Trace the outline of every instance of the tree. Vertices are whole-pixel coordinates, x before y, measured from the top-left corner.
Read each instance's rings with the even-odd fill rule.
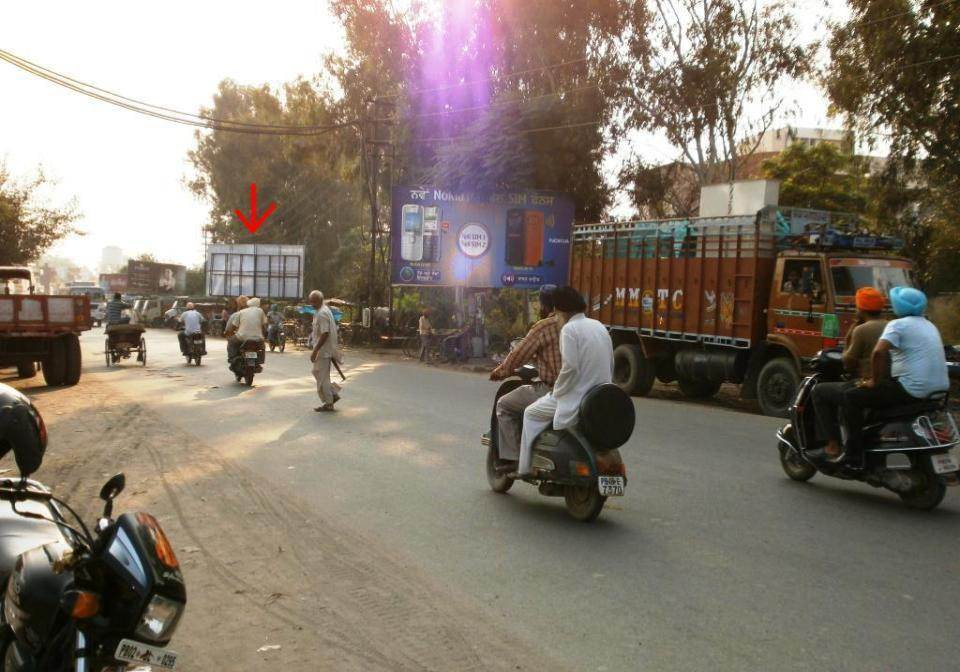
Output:
[[[54,243],[72,233],[78,233],[72,225],[80,217],[74,200],[63,207],[52,207],[40,204],[38,191],[51,183],[39,169],[33,179],[25,181],[15,181],[4,164],[0,164],[0,265],[21,265],[35,261]]]
[[[804,77],[808,71],[812,48],[799,43],[790,2],[767,2],[761,10],[758,0],[654,0],[632,2],[628,28],[623,35],[623,87],[625,121],[621,132],[637,130],[661,133],[679,150],[683,161],[693,173],[699,186],[736,180],[742,161],[754,153],[763,133],[770,128],[785,101],[777,86],[788,80]],[[624,177],[627,184],[636,177],[628,171]],[[636,167],[642,172],[650,166],[640,163]]]
[[[186,269],[186,278],[184,291],[186,295],[194,297],[202,296],[206,293],[205,282],[205,274],[203,265]]]
[[[819,143],[811,147],[799,142],[793,144],[777,156],[764,162],[763,167],[766,177],[780,181],[780,194],[779,203],[784,206],[816,209],[863,214],[867,205],[868,174],[869,165],[866,159],[843,152],[830,143]]]

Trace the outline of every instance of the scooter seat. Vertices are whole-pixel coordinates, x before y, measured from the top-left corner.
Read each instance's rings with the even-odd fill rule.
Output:
[[[928,399],[910,404],[877,409],[870,409],[866,417],[867,422],[885,422],[891,420],[915,416],[926,413],[938,411],[944,408],[944,399]]]
[[[584,397],[579,408],[580,430],[596,450],[611,450],[619,447],[628,441],[633,432],[635,424],[635,410],[631,398],[619,386],[612,384],[604,384],[593,388]]]

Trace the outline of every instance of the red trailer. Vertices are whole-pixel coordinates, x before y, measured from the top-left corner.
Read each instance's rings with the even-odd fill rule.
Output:
[[[609,326],[615,347],[615,380],[625,389],[640,396],[649,393],[655,379],[678,382],[682,391],[690,397],[712,396],[724,382],[740,383],[742,396],[758,399],[763,411],[771,415],[786,415],[800,380],[800,357],[811,356],[824,346],[838,344],[855,319],[853,297],[858,287],[870,285],[886,290],[896,285],[913,283],[910,261],[890,255],[897,241],[853,232],[846,217],[819,211],[767,208],[754,215],[585,225],[574,227],[570,282],[588,299],[588,314]]]

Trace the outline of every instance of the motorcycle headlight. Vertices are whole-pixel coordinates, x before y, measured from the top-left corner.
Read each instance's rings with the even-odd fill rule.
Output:
[[[156,642],[169,640],[173,634],[184,608],[184,604],[159,596],[153,596],[143,612],[139,624],[135,630],[135,634],[148,640]]]

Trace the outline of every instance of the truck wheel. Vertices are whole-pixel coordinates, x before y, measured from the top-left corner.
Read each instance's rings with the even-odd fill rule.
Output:
[[[70,334],[64,337],[66,357],[64,384],[71,386],[77,384],[81,378],[82,358],[82,354],[78,335]]]
[[[647,396],[652,389],[655,379],[655,372],[651,362],[647,360],[640,346],[635,344],[620,344],[614,351],[614,365],[613,382],[621,388],[626,393],[638,396]]]
[[[66,376],[66,347],[64,338],[54,338],[50,340],[50,347],[48,353],[42,362],[42,367],[44,379],[48,386],[58,386],[63,384]]]
[[[18,377],[23,379],[35,377],[36,373],[36,368],[34,362],[29,361],[27,362],[21,362],[17,364]]]
[[[757,390],[758,402],[763,413],[769,416],[786,418],[789,414],[790,407],[795,397],[800,381],[799,373],[793,361],[785,356],[769,360],[760,371],[757,381]]]
[[[699,379],[688,379],[680,378],[677,382],[682,393],[687,397],[693,399],[703,399],[713,397],[720,389],[722,383]]]

